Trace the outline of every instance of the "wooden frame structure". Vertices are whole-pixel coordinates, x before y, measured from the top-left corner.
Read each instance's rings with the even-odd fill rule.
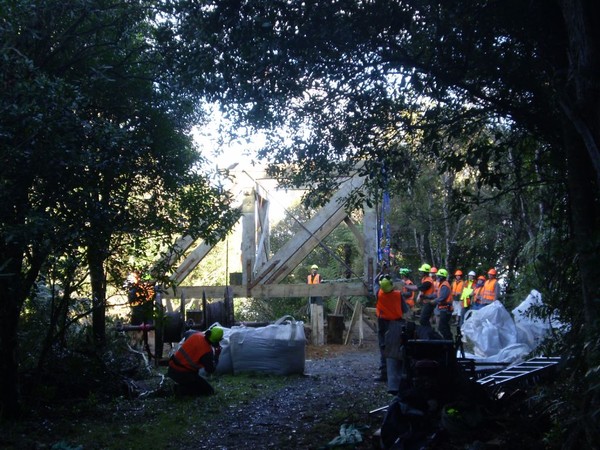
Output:
[[[325,206],[310,220],[302,225],[300,231],[275,254],[271,256],[269,246],[269,193],[262,184],[268,179],[262,171],[241,170],[233,173],[241,212],[242,235],[241,254],[242,268],[241,283],[228,286],[188,286],[183,283],[189,274],[213,248],[204,242],[189,252],[195,242],[189,237],[183,237],[177,243],[177,254],[188,253],[171,277],[179,287],[173,292],[165,293],[164,298],[170,299],[183,297],[187,299],[212,298],[223,298],[226,291],[228,296],[250,298],[292,297],[365,296],[371,294],[377,261],[377,220],[375,210],[365,205],[362,231],[354,224],[344,206],[343,199],[352,192],[362,188],[365,179],[355,177],[344,181]],[[288,275],[343,221],[356,237],[362,250],[364,274],[361,282],[328,282],[317,285],[299,284],[278,284]]]

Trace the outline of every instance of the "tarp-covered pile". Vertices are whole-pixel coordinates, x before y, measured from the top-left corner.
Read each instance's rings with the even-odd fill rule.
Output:
[[[474,354],[467,354],[464,356],[483,362],[497,362],[508,363],[519,362],[523,360],[538,347],[541,342],[554,330],[563,330],[564,326],[554,317],[543,319],[532,316],[532,308],[543,307],[542,296],[538,291],[532,290],[526,299],[519,306],[512,310],[512,315],[506,310],[501,302],[497,301],[481,309],[468,312],[461,329],[463,336],[463,342],[473,342]]]

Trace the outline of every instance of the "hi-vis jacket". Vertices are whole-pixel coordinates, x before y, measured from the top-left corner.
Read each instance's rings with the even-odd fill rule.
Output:
[[[439,284],[438,291],[438,296],[436,299],[437,306],[439,310],[445,310],[452,311],[452,291],[449,281],[445,280]]]
[[[463,280],[462,279],[460,280],[454,280],[452,284],[452,293],[453,301],[460,301],[463,289],[465,284]]]
[[[180,372],[197,372],[203,367],[207,373],[212,373],[216,370],[216,366],[212,347],[203,333],[198,332],[189,336],[183,343],[177,352],[169,359],[169,367]]]
[[[380,288],[377,295],[376,314],[379,319],[392,320],[401,320],[403,315],[402,310],[402,299],[401,292],[395,289],[390,292],[386,293]]]
[[[310,284],[320,284],[321,282],[320,274],[317,273],[313,275],[312,273],[308,275],[307,279],[307,283]]]
[[[463,303],[463,307],[466,308],[470,306],[471,302],[471,298],[474,291],[475,281],[476,280],[467,280],[462,291],[461,298],[461,299]]]
[[[411,309],[415,307],[415,300],[416,292],[410,290],[405,287],[403,287],[401,291],[402,297],[405,302]],[[404,282],[405,286],[412,285],[413,285],[413,282],[409,279],[405,279]]]
[[[497,279],[492,278],[485,281],[483,288],[481,292],[481,304],[489,304],[496,300],[496,287]]]
[[[421,292],[421,296],[429,296],[434,295],[435,291],[435,287],[433,279],[429,275],[425,275],[421,280],[421,288],[425,283],[429,283],[429,287]]]

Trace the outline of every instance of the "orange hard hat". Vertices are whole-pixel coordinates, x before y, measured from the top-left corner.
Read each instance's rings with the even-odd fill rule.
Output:
[[[497,273],[496,269],[492,268],[487,272],[489,276],[490,275],[495,275],[493,276],[497,275]]]
[[[435,267],[431,267],[430,269],[430,273],[437,273],[438,269]]]
[[[464,273],[460,270],[456,270],[454,274],[454,276],[462,276],[463,274]]]
[[[479,276],[478,279],[479,280],[485,281],[485,277],[483,276]]]

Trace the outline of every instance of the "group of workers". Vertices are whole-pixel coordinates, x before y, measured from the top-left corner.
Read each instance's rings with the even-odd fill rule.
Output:
[[[378,340],[381,356],[380,375],[376,380],[387,381],[386,357],[384,353],[385,345],[385,336],[392,322],[411,319],[420,307],[419,324],[422,328],[431,329],[433,318],[437,323],[437,330],[443,339],[452,340],[453,336],[450,328],[452,319],[456,325],[461,326],[467,309],[480,309],[499,299],[499,288],[496,269],[492,268],[488,270],[487,277],[479,276],[473,271],[468,272],[466,281],[461,270],[456,270],[451,284],[447,269],[433,267],[425,262],[418,268],[422,278],[415,284],[410,278],[410,269],[400,268],[396,276],[385,269],[376,278],[376,311],[378,327]],[[170,359],[167,375],[178,384],[183,392],[191,394],[209,395],[215,392],[201,372],[210,374],[216,370],[221,350],[220,342],[223,338],[223,329],[215,325],[204,332],[189,331],[175,354]],[[317,266],[313,265],[307,280],[309,284],[317,284],[321,282]]]
[[[378,328],[378,342],[381,354],[380,375],[376,380],[386,381],[385,336],[392,322],[410,319],[419,311],[419,326],[431,329],[433,321],[437,323],[437,330],[443,339],[452,340],[451,323],[461,326],[467,311],[480,309],[499,299],[500,293],[496,269],[492,268],[487,271],[487,279],[484,275],[477,276],[473,270],[467,273],[467,280],[463,279],[463,271],[455,270],[452,282],[446,269],[433,267],[425,262],[418,269],[422,278],[415,284],[410,278],[410,270],[406,268],[399,269],[397,275],[389,272],[385,266],[377,277],[375,287],[377,300],[376,309]],[[393,283],[397,282],[398,288]]]

